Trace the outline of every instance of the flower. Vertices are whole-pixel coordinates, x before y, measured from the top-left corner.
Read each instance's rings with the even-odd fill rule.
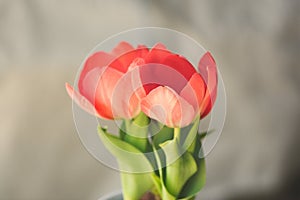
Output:
[[[187,59],[180,55],[170,52],[164,45],[159,43],[149,50],[146,46],[140,45],[136,48],[125,42],[121,42],[109,53],[100,51],[95,53],[87,59],[81,72],[78,84],[79,92],[75,91],[69,84],[66,84],[67,91],[77,104],[90,113],[102,118],[108,119],[121,118],[134,118],[142,111],[148,116],[170,127],[183,127],[189,125],[198,114],[203,118],[209,113],[216,99],[217,85],[217,74],[216,65],[214,60],[209,52],[205,53],[199,62],[198,66],[199,74]]]
[[[216,65],[214,60],[209,52],[206,52],[200,60],[198,66],[200,72],[199,74],[188,60],[182,56],[170,52],[161,43],[154,47],[153,47],[145,58],[145,65],[140,68],[140,73],[141,81],[145,90],[146,95],[141,102],[141,110],[150,117],[153,118],[170,127],[183,127],[189,125],[198,114],[203,118],[209,113],[216,99],[217,85],[217,74]]]
[[[140,111],[140,101],[139,97],[142,96],[141,91],[132,91],[130,80],[125,75],[136,57],[137,57],[148,51],[147,47],[140,46],[135,50],[129,43],[121,42],[109,53],[101,51],[95,53],[86,59],[79,78],[78,85],[79,91],[76,91],[70,84],[66,83],[66,89],[70,97],[83,109],[89,113],[105,119],[124,118],[134,118]],[[116,87],[118,83],[122,83],[123,87]],[[121,60],[120,55],[127,55],[122,57]],[[127,103],[124,99],[128,99]]]

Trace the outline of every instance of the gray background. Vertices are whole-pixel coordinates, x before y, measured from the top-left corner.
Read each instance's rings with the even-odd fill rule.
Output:
[[[120,189],[118,173],[100,164],[87,153],[77,136],[72,117],[71,102],[64,89],[64,82],[73,82],[78,68],[88,52],[98,43],[111,35],[130,28],[145,26],[158,26],[175,29],[191,36],[214,54],[225,83],[227,95],[227,117],[223,133],[217,145],[207,159],[207,184],[198,197],[205,200],[228,199],[299,199],[300,177],[299,169],[300,113],[300,68],[299,64],[300,38],[300,0],[185,0],[151,0],[146,1],[114,0],[107,1],[93,0],[26,0],[0,0],[0,199],[8,200],[79,199],[96,199],[102,195]]]

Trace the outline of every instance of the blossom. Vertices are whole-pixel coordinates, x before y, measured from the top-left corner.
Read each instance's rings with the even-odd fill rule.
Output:
[[[167,48],[161,44],[159,44],[153,48],[144,59],[146,64],[140,68],[140,73],[141,81],[145,90],[146,95],[141,102],[141,108],[144,113],[150,117],[153,118],[170,127],[182,127],[190,124],[197,115],[200,115],[202,119],[209,113],[215,100],[216,96],[217,75],[216,66],[214,60],[209,52],[205,53],[203,57],[201,58],[198,66],[200,73],[198,73],[191,63],[181,55],[175,54],[166,49]]]
[[[136,57],[148,51],[147,47],[139,46],[136,50],[128,42],[121,42],[109,53],[101,51],[95,53],[87,58],[81,71],[78,83],[78,91],[75,90],[70,84],[66,83],[66,89],[71,98],[83,109],[91,114],[95,115],[98,117],[106,119],[125,118],[134,118],[140,111],[140,96],[142,96],[141,91],[132,91],[131,84],[126,75],[130,66]],[[122,81],[123,88],[118,87],[116,86]],[[118,96],[114,96],[114,94],[119,94]],[[121,55],[125,55],[120,59]],[[124,99],[128,99],[127,103]]]
[[[175,53],[170,52],[164,45],[159,43],[150,49],[143,45],[140,45],[136,48],[132,47],[129,43],[121,42],[109,53],[101,51],[94,54],[87,59],[81,72],[78,84],[79,91],[74,90],[69,84],[65,85],[70,96],[84,109],[90,113],[102,118],[108,119],[121,118],[134,118],[142,111],[148,116],[170,127],[182,127],[191,123],[199,114],[201,118],[206,116],[211,110],[216,98],[217,86],[217,71],[215,61],[209,52],[206,52],[200,60],[198,66],[199,73],[188,60],[182,56]]]

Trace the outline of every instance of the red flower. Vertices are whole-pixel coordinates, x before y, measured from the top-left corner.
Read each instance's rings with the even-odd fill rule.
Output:
[[[75,91],[69,84],[66,84],[66,88],[69,94],[79,106],[88,112],[102,118],[108,119],[121,118],[134,118],[140,111],[140,96],[142,96],[141,91],[132,91],[131,82],[128,75],[127,76],[129,67],[133,64],[134,59],[145,52],[149,52],[147,48],[143,46],[139,46],[138,49],[134,49],[131,45],[125,42],[120,42],[110,53],[102,52],[96,52],[87,59],[80,74],[78,85],[79,92]],[[116,86],[122,84],[123,88]],[[122,55],[127,55],[125,56],[119,57]]]
[[[141,106],[142,111],[150,117],[155,119],[170,127],[182,127],[190,124],[199,113],[203,119],[210,111],[216,98],[217,74],[216,65],[210,53],[208,52],[202,57],[199,63],[199,68],[201,75],[199,74],[188,60],[181,56],[170,52],[161,43],[151,49],[145,58],[145,65],[140,68],[140,73],[141,81],[145,90],[146,96],[142,99]]]
[[[88,58],[80,75],[78,84],[79,92],[75,91],[69,84],[66,85],[69,95],[85,110],[100,117],[108,119],[119,118],[134,118],[141,110],[150,117],[157,120],[170,127],[182,127],[188,125],[199,113],[203,119],[210,111],[216,98],[217,76],[216,64],[208,51],[201,59],[198,66],[200,75],[188,60],[181,56],[173,53],[167,50],[164,45],[160,44],[155,45],[151,50],[141,45],[135,49],[129,44],[125,42],[121,42],[111,53],[97,52]]]

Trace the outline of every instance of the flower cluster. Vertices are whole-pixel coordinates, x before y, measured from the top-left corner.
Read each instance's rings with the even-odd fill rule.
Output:
[[[124,200],[155,198],[164,200],[187,199],[193,199],[205,184],[205,167],[204,158],[199,157],[202,136],[197,133],[200,120],[209,114],[216,99],[217,89],[217,70],[215,61],[208,51],[200,59],[197,67],[193,66],[186,58],[170,51],[161,42],[150,48],[140,44],[135,48],[127,42],[121,42],[110,52],[99,51],[88,57],[85,62],[78,81],[78,91],[67,83],[66,88],[69,95],[82,109],[100,118],[109,120],[118,119],[123,120],[118,136],[108,133],[105,128],[99,127],[99,136],[106,147],[117,159],[121,172]],[[153,135],[153,128],[150,123],[150,119],[161,127]],[[149,151],[153,154],[148,155]]]
[[[79,78],[78,86],[79,92],[75,91],[69,84],[65,85],[70,96],[84,109],[90,113],[105,119],[130,119],[135,117],[142,111],[148,116],[170,127],[183,127],[191,123],[198,114],[203,118],[209,113],[216,98],[217,82],[217,74],[216,65],[209,51],[200,59],[198,67],[199,73],[187,59],[177,54],[170,52],[164,45],[159,43],[150,49],[143,45],[140,45],[136,48],[125,42],[121,42],[109,53],[101,51],[95,53],[88,58],[85,63]]]

